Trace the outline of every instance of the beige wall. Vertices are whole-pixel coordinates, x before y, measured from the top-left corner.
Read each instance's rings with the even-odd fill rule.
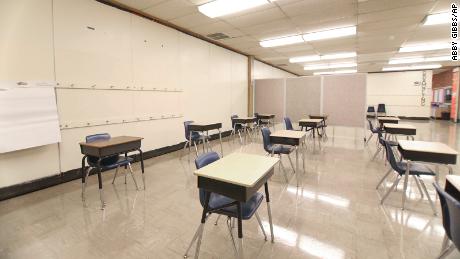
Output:
[[[87,135],[100,132],[108,132],[113,135],[134,135],[144,137],[143,150],[149,150],[178,143],[184,140],[183,121],[190,119],[198,121],[223,121],[225,129],[230,129],[230,114],[247,114],[247,57],[240,55],[144,19],[91,0],[48,0],[40,1],[18,0],[0,1],[0,23],[5,26],[0,26],[0,80],[56,80],[62,87],[72,84],[84,88],[95,84],[99,90],[61,88],[56,90],[60,122],[73,124],[110,119],[117,120],[129,117],[171,114],[182,114],[181,118],[137,122],[61,130],[62,142],[58,145],[52,145],[4,154],[0,154],[0,187],[7,186],[36,179],[79,167],[81,159],[78,144]],[[183,89],[179,92],[108,90],[110,85],[117,88],[132,87]],[[87,25],[96,29],[91,31]],[[28,61],[20,64],[18,60]]]
[[[298,77],[293,74],[287,72],[268,65],[256,60],[254,62],[254,80],[261,79],[284,78],[296,77]]]
[[[422,92],[421,85],[417,86],[413,82],[421,82],[423,78],[423,71],[394,72],[386,73],[372,73],[368,75],[367,90],[367,104],[376,106],[380,103],[386,104],[387,114],[397,116],[420,117],[424,117],[429,118],[431,114],[432,86],[432,71],[427,70],[426,75],[425,106],[421,105]]]

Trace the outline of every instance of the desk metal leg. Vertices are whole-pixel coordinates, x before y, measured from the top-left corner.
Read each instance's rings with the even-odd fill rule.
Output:
[[[99,157],[97,164],[97,168],[98,180],[100,196],[101,204],[101,208],[102,210],[105,208],[104,193],[103,195],[102,181],[101,170],[100,163],[102,159],[100,158]]]
[[[221,156],[223,157],[224,156],[223,151],[222,137],[220,128],[218,129],[219,135],[220,144],[221,150]]]
[[[406,209],[405,208],[406,194],[408,182],[410,167],[411,161],[408,160],[407,163],[407,168],[404,177],[404,185],[402,197],[402,210]]]
[[[295,169],[297,184],[297,188],[299,185],[299,176],[298,163],[299,165],[298,161],[299,157],[298,159],[298,146],[295,146],[296,160],[296,169]]]
[[[192,137],[192,133],[190,130],[189,135],[189,150],[188,157],[188,161],[190,161],[190,155],[191,151],[192,139],[191,141]],[[196,148],[196,143],[195,146]]]
[[[85,160],[87,156],[83,156],[82,161],[81,171],[82,177],[82,193],[81,195],[83,203],[85,200],[85,195],[86,179],[85,162]]]
[[[198,259],[201,243],[202,238],[203,234],[204,227],[209,204],[210,197],[211,193],[206,191],[205,194],[205,204],[203,209],[200,227],[200,233],[198,237],[195,254],[195,259]]]
[[[273,230],[272,217],[270,204],[270,200],[268,187],[268,183],[267,181],[264,185],[265,189],[265,194],[267,206],[269,220],[270,230],[271,238],[271,242],[274,243],[274,235]]]
[[[205,149],[206,143],[206,139],[207,138],[203,137],[202,141],[203,147],[203,154],[206,153]],[[203,131],[202,134],[204,137],[204,133]]]
[[[244,258],[243,247],[243,241],[242,222],[242,207],[241,202],[238,202],[237,205],[238,224],[238,242],[239,250],[238,257],[239,259],[243,259]]]
[[[143,151],[140,149],[138,149],[140,158],[141,167],[142,177],[144,187],[144,191],[146,189],[145,180],[145,171],[144,164],[143,155]]]

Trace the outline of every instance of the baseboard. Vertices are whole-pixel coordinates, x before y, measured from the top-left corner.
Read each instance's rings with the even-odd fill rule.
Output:
[[[418,117],[402,116],[397,116],[401,119],[412,120],[430,120],[430,117]]]
[[[0,188],[0,201],[8,199],[29,193],[47,188],[81,178],[81,168],[69,170],[58,175],[54,175],[10,186]],[[180,150],[184,147],[185,141],[177,144],[143,152],[144,160],[163,155]],[[209,136],[211,140],[215,140],[219,138],[218,134],[213,134]],[[135,163],[139,161],[139,155],[136,154],[131,156],[134,160]],[[231,131],[222,132],[222,138],[230,135]]]

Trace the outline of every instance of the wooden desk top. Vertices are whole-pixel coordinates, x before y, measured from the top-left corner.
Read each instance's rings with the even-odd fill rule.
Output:
[[[233,153],[194,172],[195,175],[220,181],[246,187],[252,187],[262,178],[279,162],[279,158],[241,153]]]
[[[236,117],[238,118],[233,118],[234,120],[236,119],[239,120],[237,119],[244,120],[254,120],[257,118],[253,117]]]
[[[91,142],[90,143],[84,142],[82,142],[78,143],[82,146],[85,146],[95,148],[104,148],[122,144],[141,140],[143,139],[142,137],[124,136],[116,136],[118,137],[113,137],[107,140],[103,140]]]
[[[458,155],[458,152],[450,147],[443,143],[438,142],[416,141],[399,140],[398,143],[402,150],[409,151],[421,152],[430,153],[434,153],[452,155]]]
[[[328,118],[328,115],[326,114],[310,114],[309,117],[313,119],[319,118],[326,119]]]
[[[212,125],[221,124],[220,122],[192,122],[194,123],[190,123],[189,126],[191,125],[192,126],[208,126]]]
[[[412,125],[408,124],[398,124],[388,123],[384,123],[384,128],[388,128],[401,129],[416,129],[416,127]]]
[[[386,116],[384,117],[378,117],[378,120],[395,121],[397,121],[401,120],[397,117],[390,117]]]
[[[286,130],[278,130],[271,134],[270,137],[287,138],[296,139],[300,139],[305,137],[306,136],[306,132],[302,131]]]
[[[275,114],[258,114],[258,117],[267,117],[274,118],[275,116]]]
[[[318,123],[322,122],[322,119],[301,119],[300,118],[299,123],[303,122],[307,122]]]
[[[460,192],[460,176],[458,175],[447,175],[446,178],[446,180]]]

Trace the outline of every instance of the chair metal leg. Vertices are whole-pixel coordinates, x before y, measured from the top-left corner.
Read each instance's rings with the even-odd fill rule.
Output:
[[[257,211],[255,213],[256,218],[261,229],[264,236],[264,240],[267,241],[267,236],[263,226],[260,218]]]
[[[418,177],[416,176],[414,176],[415,184],[416,182],[417,187],[422,199],[424,198],[424,192],[422,190],[420,185],[420,181]]]
[[[188,257],[188,253],[194,243],[201,234],[204,226],[204,224],[200,224],[197,229],[192,239],[192,240],[189,245],[183,257],[186,258]]]
[[[213,224],[217,226],[218,224],[218,222],[221,216],[221,214],[218,214],[218,218],[217,216],[215,223]]]
[[[439,259],[443,259],[455,250],[455,246],[454,244],[450,244],[448,247],[442,250],[440,255],[436,258]]]
[[[238,255],[238,251],[236,245],[235,239],[233,233],[232,218],[228,217],[227,220],[227,226],[231,239],[232,243],[232,247],[233,247],[236,258]]]
[[[136,190],[139,190],[137,182],[134,176],[134,175],[131,164],[130,162],[128,165],[130,173],[132,177],[136,187]]]
[[[281,166],[284,173],[285,179],[287,183],[289,182],[286,169],[285,168],[283,164],[281,159],[281,155],[278,157],[280,158],[279,165]]]
[[[87,179],[90,172],[91,167],[88,167],[88,169],[84,171],[85,176],[84,174],[85,181],[86,182],[82,183],[82,201],[84,202],[86,200],[85,193],[86,188],[87,184]]]
[[[295,174],[296,173],[297,173],[295,169],[293,164],[292,159],[291,159],[289,154],[287,154],[287,156],[289,160],[291,166]]]
[[[179,154],[179,159],[182,159],[182,157],[184,153],[186,148],[187,148],[187,144],[189,143],[187,139],[184,145],[184,147],[181,151],[180,156]]]
[[[379,182],[376,187],[377,190],[383,182],[389,175],[393,170],[391,167],[386,174],[384,176]]]
[[[196,157],[198,157],[198,149],[196,143],[196,141],[193,141],[194,147],[195,147]]]
[[[397,179],[396,179],[391,187],[384,196],[381,201],[382,206],[384,202],[389,195],[392,191],[397,185],[401,179],[402,178],[398,175]]]
[[[374,135],[374,133],[371,133],[366,142],[366,144],[369,142]]]
[[[382,149],[383,148],[379,146],[376,151],[374,155],[371,160],[374,160],[381,151]]]
[[[428,192],[425,184],[423,180],[419,178],[418,179],[423,190],[429,201],[431,207],[433,211],[434,215],[437,215],[437,212],[434,204]]]
[[[118,174],[119,166],[116,167],[116,168],[112,182],[112,184],[114,184],[117,174]]]

